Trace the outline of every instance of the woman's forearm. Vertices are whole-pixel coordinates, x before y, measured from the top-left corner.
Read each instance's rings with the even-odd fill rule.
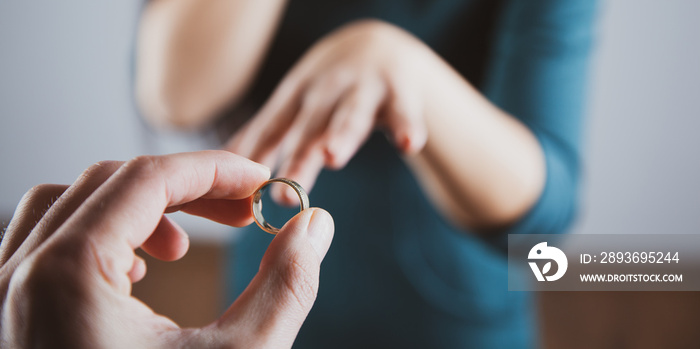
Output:
[[[286,0],[251,1],[210,0],[206,1],[186,0],[153,0],[147,4],[142,15],[139,33],[136,64],[136,97],[144,116],[154,125],[169,125],[186,129],[201,127],[209,122],[221,109],[234,102],[243,95],[254,77],[284,8]]]
[[[506,227],[516,221],[526,213],[538,199],[544,185],[546,173],[543,152],[535,136],[526,126],[491,103],[447,64],[431,52],[423,56],[426,75],[424,79],[424,112],[428,138],[425,148],[416,156],[407,159],[429,197],[444,215],[456,225],[480,231],[486,231]]]

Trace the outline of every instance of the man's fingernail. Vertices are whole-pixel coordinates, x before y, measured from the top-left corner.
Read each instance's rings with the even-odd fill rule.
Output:
[[[334,223],[330,214],[322,209],[316,208],[312,208],[309,210],[313,210],[307,229],[307,235],[310,242],[320,258],[324,258],[330,246],[334,232]]]

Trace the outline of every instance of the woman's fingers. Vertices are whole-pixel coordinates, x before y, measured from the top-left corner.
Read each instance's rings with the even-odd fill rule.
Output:
[[[283,227],[270,244],[261,263],[259,271],[243,293],[219,320],[201,333],[208,338],[215,338],[222,344],[231,343],[235,340],[240,347],[271,348],[290,347],[316,298],[319,282],[320,264],[330,246],[334,230],[333,218],[323,209],[311,208],[298,214]]]
[[[351,85],[353,77],[343,73],[339,72],[330,74],[316,80],[305,94],[301,108],[282,146],[285,149],[281,151],[284,158],[277,173],[278,177],[291,178],[303,186],[307,191],[311,189],[324,164],[324,160],[322,138],[327,129],[330,122],[330,118],[340,99]],[[275,186],[270,189],[273,199],[285,205],[298,205],[295,192],[286,186]]]
[[[326,166],[333,169],[342,169],[366,140],[375,125],[376,115],[386,92],[383,83],[377,79],[371,79],[351,89],[337,106],[332,117],[325,134],[325,146],[324,153]]]
[[[43,184],[34,187],[27,192],[21,199],[5,232],[0,247],[0,267],[4,266],[7,261],[12,257],[44,215],[54,203],[65,191],[68,187],[67,185]]]
[[[420,89],[408,77],[398,73],[388,74],[387,81],[389,85],[389,90],[390,94],[385,109],[386,114],[383,123],[390,137],[399,151],[405,154],[415,154],[422,150],[427,141],[427,131],[423,114],[422,100],[420,97]]]
[[[272,168],[275,166],[277,151],[285,135],[291,126],[300,106],[300,98],[304,91],[304,86],[293,79],[286,78],[277,88],[258,114],[253,118],[239,131],[235,134],[224,148],[227,150]]]
[[[220,199],[243,199],[249,197],[261,183],[269,178],[269,170],[265,167],[225,151],[206,151],[195,153],[186,153],[152,157],[148,156],[137,158],[126,163],[86,201],[65,223],[57,232],[57,236],[47,248],[46,253],[59,253],[77,248],[92,249],[100,252],[61,256],[66,259],[89,258],[82,263],[92,269],[95,276],[109,283],[118,290],[127,293],[130,289],[129,273],[133,267],[135,257],[133,250],[143,244],[157,228],[167,207],[181,205],[199,198]]]
[[[320,142],[316,141],[317,145],[307,145],[307,147],[303,148],[293,156],[288,158],[281,166],[277,174],[278,177],[289,178],[300,184],[307,192],[312,190],[314,184],[317,178],[324,166],[324,158]],[[299,199],[296,193],[291,187],[284,185],[273,185],[270,189],[270,194],[273,200],[286,206],[294,207],[300,204]]]

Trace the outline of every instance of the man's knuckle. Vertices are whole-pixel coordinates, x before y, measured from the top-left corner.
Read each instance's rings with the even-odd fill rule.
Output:
[[[44,212],[50,208],[53,204],[62,194],[65,186],[54,184],[40,184],[34,186],[25,193],[18,204],[17,208],[31,209],[34,213],[36,215],[42,216]],[[38,214],[39,211],[34,210],[41,210],[42,214]]]
[[[56,185],[52,184],[40,184],[34,186],[27,191],[23,197],[22,201],[28,204],[41,200],[55,191]]]
[[[131,159],[128,163],[128,165],[139,167],[146,167],[153,166],[157,165],[159,161],[159,157],[158,156],[148,155],[140,155]]]
[[[90,178],[97,177],[101,177],[112,173],[114,167],[118,165],[118,162],[114,161],[104,160],[96,163],[87,168],[81,175],[80,177],[85,179]]]
[[[128,173],[133,176],[138,177],[143,175],[148,176],[158,171],[158,169],[162,167],[162,162],[161,158],[157,156],[147,155],[140,155],[130,160],[124,164],[124,170]]]

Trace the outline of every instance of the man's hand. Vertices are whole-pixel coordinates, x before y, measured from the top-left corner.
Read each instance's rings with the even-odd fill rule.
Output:
[[[241,296],[220,319],[203,328],[183,329],[166,317],[157,314],[130,294],[132,283],[141,279],[146,273],[145,262],[134,254],[134,249],[141,248],[153,256],[165,260],[175,260],[185,255],[189,242],[185,232],[162,214],[179,210],[233,226],[242,226],[251,223],[250,196],[271,174],[266,168],[223,150],[152,157],[139,157],[128,162],[101,162],[88,169],[71,186],[43,185],[33,188],[22,199],[0,245],[0,348],[32,347],[101,348],[188,347],[290,347],[316,297],[320,264],[330,245],[334,229],[331,215],[320,209],[305,210],[289,221],[271,243],[255,278]]]

